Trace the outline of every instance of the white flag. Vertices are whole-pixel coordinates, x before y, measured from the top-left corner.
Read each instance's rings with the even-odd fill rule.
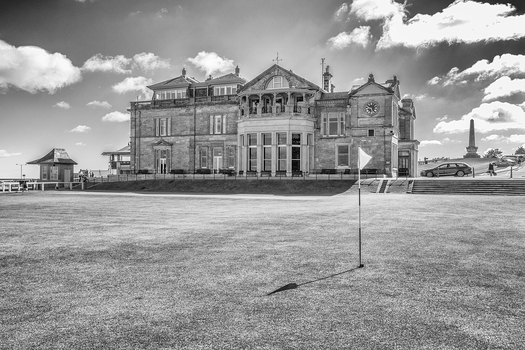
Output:
[[[359,168],[360,170],[363,169],[370,160],[372,157],[367,154],[359,147],[358,149],[359,151]]]

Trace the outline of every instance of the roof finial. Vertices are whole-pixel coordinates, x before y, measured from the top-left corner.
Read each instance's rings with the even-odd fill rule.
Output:
[[[279,65],[279,61],[282,61],[282,59],[279,59],[279,56],[277,51],[277,55],[276,59],[275,59],[271,61],[275,61],[277,65]]]
[[[375,82],[374,77],[375,76],[371,73],[368,78],[368,82]]]

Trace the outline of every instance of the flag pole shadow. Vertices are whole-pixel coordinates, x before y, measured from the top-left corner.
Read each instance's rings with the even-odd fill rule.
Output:
[[[299,287],[301,286],[324,280],[331,278],[348,273],[349,273],[362,267],[364,267],[364,265],[362,265],[357,267],[337,273],[327,276],[316,279],[298,284],[294,283],[290,283],[279,288],[265,295],[267,295],[267,296],[280,292],[287,290],[300,288]]]

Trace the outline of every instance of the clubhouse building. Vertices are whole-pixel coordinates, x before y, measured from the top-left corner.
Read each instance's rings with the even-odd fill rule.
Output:
[[[235,173],[240,175],[277,176],[307,175],[313,173],[357,172],[358,146],[373,157],[364,170],[370,173],[385,174],[389,176],[417,176],[418,142],[414,137],[415,108],[412,100],[400,98],[399,81],[395,76],[384,83],[377,83],[372,73],[363,85],[352,87],[350,91],[335,92],[329,67],[324,71],[322,88],[276,63],[249,81],[241,77],[239,67],[232,73],[200,82],[186,74],[186,68],[178,77],[148,86],[153,92],[151,101],[130,102],[130,162],[129,169],[131,173]]]

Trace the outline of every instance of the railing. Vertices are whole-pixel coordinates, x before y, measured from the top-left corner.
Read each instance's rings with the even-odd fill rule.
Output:
[[[301,106],[293,106],[293,112],[296,113],[301,113]]]
[[[255,107],[250,107],[249,110],[249,114],[257,114],[257,108]]]

